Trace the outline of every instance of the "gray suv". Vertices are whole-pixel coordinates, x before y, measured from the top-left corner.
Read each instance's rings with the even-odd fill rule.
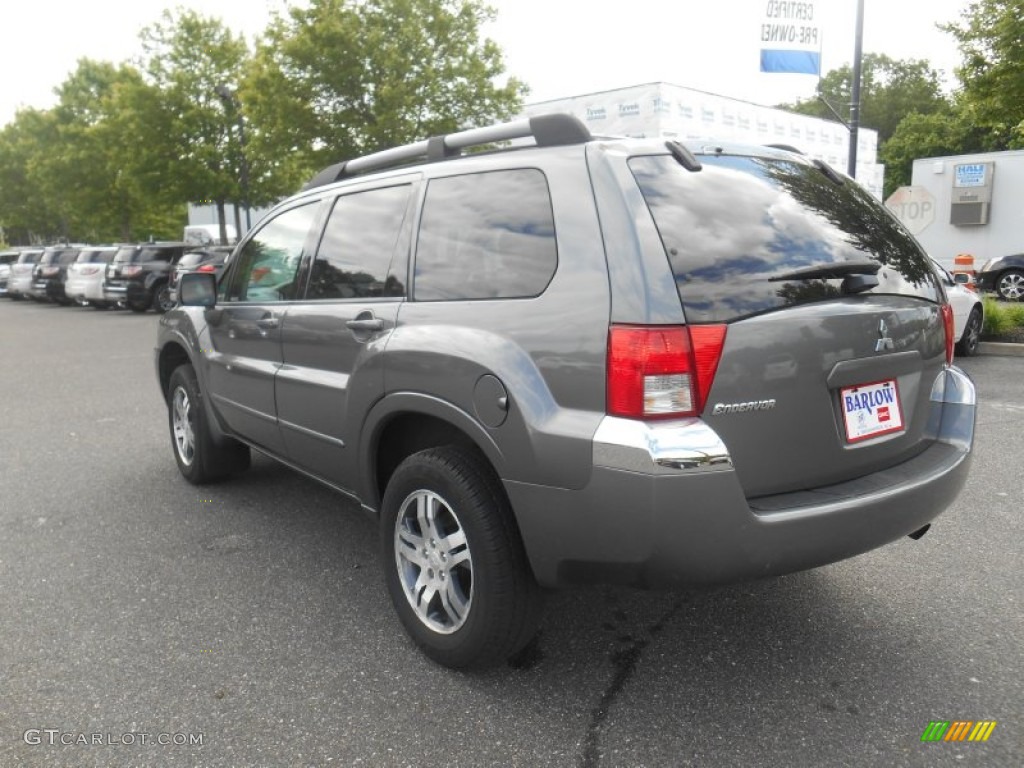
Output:
[[[251,447],[342,491],[379,522],[386,587],[405,629],[430,658],[455,668],[510,658],[535,635],[543,589],[590,581],[665,586],[759,578],[821,566],[908,536],[918,539],[961,489],[968,473],[975,421],[975,389],[953,364],[952,313],[926,254],[885,208],[855,183],[818,161],[778,148],[593,137],[575,117],[551,115],[433,138],[329,167],[272,212],[239,244],[224,275],[187,274],[180,283],[181,305],[161,318],[155,358],[177,465],[187,480],[200,484],[248,467]]]

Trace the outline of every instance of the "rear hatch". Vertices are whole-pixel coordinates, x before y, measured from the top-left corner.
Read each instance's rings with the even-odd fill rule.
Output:
[[[113,257],[106,267],[106,274],[107,282],[113,286],[123,287],[127,280],[141,274],[142,268],[136,262],[141,250],[139,246],[123,246],[118,248]]]
[[[701,416],[725,441],[748,498],[815,488],[863,476],[913,457],[929,447],[929,399],[932,383],[947,360],[943,311],[944,293],[921,247],[867,191],[828,168],[787,153],[751,157],[713,152],[697,156],[703,168],[689,171],[671,155],[632,157],[629,163],[655,221],[672,268],[688,326],[722,326],[726,331],[716,371],[712,368]]]

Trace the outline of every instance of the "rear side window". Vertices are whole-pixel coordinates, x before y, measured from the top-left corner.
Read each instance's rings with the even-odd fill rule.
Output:
[[[395,260],[401,271],[391,272],[392,264],[407,212],[411,189],[410,184],[344,195],[336,200],[312,266],[307,298],[320,300],[403,296],[407,257]]]
[[[546,288],[556,270],[557,256],[551,199],[545,176],[537,169],[516,169],[434,179],[429,182],[421,221],[415,268],[415,299],[419,301],[478,299],[523,298],[537,296]]]
[[[838,262],[875,260],[883,265],[877,275],[880,284],[869,293],[910,295],[938,302],[943,296],[927,256],[916,242],[870,194],[854,183],[838,184],[813,165],[777,158],[701,155],[703,171],[689,172],[668,155],[634,157],[628,162],[656,223],[675,278],[688,323],[726,322],[788,306],[840,297],[842,279],[780,279],[796,270]]]

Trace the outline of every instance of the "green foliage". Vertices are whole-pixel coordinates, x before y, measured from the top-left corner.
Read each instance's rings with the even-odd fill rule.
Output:
[[[880,144],[892,136],[903,118],[912,114],[946,114],[951,106],[943,95],[939,75],[926,60],[895,60],[884,54],[866,53],[862,60],[860,124],[878,131]],[[819,82],[817,91],[846,121],[848,106],[852,99],[852,66],[845,65],[826,74]],[[834,120],[832,112],[818,97],[781,106],[785,109],[820,118]]]
[[[962,56],[962,64],[957,73],[962,83],[960,104],[966,119],[983,131],[986,150],[1024,149],[1024,47],[1020,44],[1024,36],[1024,0],[975,0],[961,14],[961,22],[948,24],[941,28],[955,36]]]
[[[894,133],[879,150],[879,160],[886,165],[885,191],[883,196],[887,197],[897,188],[911,183],[912,166],[914,159],[967,153],[983,150],[984,134],[966,118],[960,110],[954,110],[926,115],[916,113],[907,116],[899,125]]]
[[[191,10],[178,9],[175,14],[165,10],[160,22],[144,29],[141,36],[144,50],[143,65],[147,80],[159,93],[159,100],[137,104],[144,134],[158,142],[158,149],[151,161],[151,173],[158,174],[164,193],[181,202],[209,199],[219,200],[242,199],[239,183],[240,147],[236,130],[235,104],[224,90],[236,87],[250,56],[244,39],[228,30],[219,19],[205,17]]]
[[[997,300],[989,295],[982,298],[985,316],[982,335],[989,338],[1009,335],[1014,329],[1024,328],[1024,304],[1018,303],[1008,303]]]
[[[502,86],[496,81],[505,72],[501,53],[494,41],[480,38],[480,26],[492,17],[492,11],[477,0],[311,0],[307,7],[293,7],[271,22],[240,92],[254,127],[252,142],[255,158],[274,158],[257,169],[278,192],[291,191],[321,167],[337,161],[471,125],[481,125],[512,116],[519,108],[526,88],[512,77]]]

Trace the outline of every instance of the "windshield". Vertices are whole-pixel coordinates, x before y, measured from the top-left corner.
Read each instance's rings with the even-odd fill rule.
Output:
[[[878,286],[864,293],[910,295],[940,303],[943,295],[927,257],[917,243],[880,204],[855,182],[838,182],[809,163],[770,157],[702,155],[703,171],[688,171],[669,155],[633,157],[628,163],[652,214],[676,278],[677,288],[689,323],[725,322],[788,306],[840,297],[843,280],[827,265],[872,262],[883,265],[877,270]]]

